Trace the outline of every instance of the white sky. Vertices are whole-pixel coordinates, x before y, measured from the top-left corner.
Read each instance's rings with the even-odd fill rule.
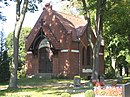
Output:
[[[32,28],[36,22],[40,15],[45,4],[49,2],[51,2],[52,6],[53,9],[59,11],[60,11],[60,10],[62,6],[62,4],[58,2],[60,1],[58,0],[45,0],[44,2],[38,5],[39,9],[40,10],[34,13],[27,12],[26,15],[23,25],[23,27],[31,27]],[[10,2],[10,6],[5,6],[3,9],[3,14],[6,16],[7,20],[4,24],[3,27],[5,34],[4,35],[6,36],[11,32],[14,30],[15,20],[15,7],[16,7],[14,2]],[[1,25],[0,29],[2,27]]]

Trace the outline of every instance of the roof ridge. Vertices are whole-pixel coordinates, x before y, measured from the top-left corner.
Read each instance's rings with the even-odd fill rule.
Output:
[[[86,20],[80,17],[82,15],[78,16],[71,14],[66,13],[59,11],[51,10],[54,12],[63,14],[73,17],[78,18],[84,20]]]

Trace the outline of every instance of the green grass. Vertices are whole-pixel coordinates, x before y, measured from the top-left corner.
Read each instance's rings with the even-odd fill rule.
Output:
[[[49,79],[34,77],[32,78],[26,78],[18,79],[18,87],[20,88],[16,89],[5,89],[8,87],[8,83],[0,83],[0,89],[4,88],[3,89],[5,90],[0,90],[0,97],[61,97],[61,94],[65,92],[69,92],[71,95],[71,97],[81,97],[79,96],[75,96],[81,94],[85,95],[83,94],[85,93],[80,91],[84,90],[85,91],[91,88],[93,88],[88,86],[79,88],[68,87],[73,83],[73,80],[69,79]],[[126,77],[122,79],[126,79],[129,80],[130,78],[130,77]],[[86,80],[82,80],[82,82],[89,82]],[[110,80],[111,81],[107,83],[109,83],[112,81]]]
[[[69,84],[73,83],[73,80],[65,79],[52,79],[48,80],[43,78],[37,78],[33,77],[35,78],[23,78],[18,80],[18,87],[20,88],[16,89],[9,89],[1,90],[0,93],[0,97],[61,97],[61,94],[67,90],[73,90],[73,88],[68,86],[67,84]],[[8,87],[8,86],[7,82],[6,84],[2,84],[1,83],[0,88],[4,88],[2,87],[6,88]],[[71,93],[73,95],[77,93],[72,93]],[[82,87],[81,89],[83,89]],[[76,92],[78,93],[80,92]]]
[[[14,96],[19,97],[46,97],[46,96],[50,97],[48,96],[52,97],[50,96],[54,97],[54,95],[57,96],[61,94],[61,93],[56,90],[53,89],[55,88],[47,87],[37,87],[35,88],[20,88],[13,90],[15,89],[11,89],[3,90],[1,91],[0,96],[0,97],[4,96],[2,97],[6,96],[4,97],[13,97],[11,96],[16,97]]]
[[[36,77],[32,77],[34,78],[23,78],[18,80],[18,85],[25,85],[23,86],[30,85],[44,85],[52,83],[64,83],[65,84],[74,82],[72,81],[74,80],[66,79],[48,79]]]

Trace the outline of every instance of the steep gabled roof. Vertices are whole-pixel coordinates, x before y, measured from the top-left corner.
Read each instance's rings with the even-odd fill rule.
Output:
[[[43,28],[43,32],[44,30],[46,37],[47,35],[49,39],[50,37],[50,41],[51,41],[54,43],[52,43],[56,49],[60,48],[60,46],[59,45],[55,45],[59,43],[60,38],[62,38],[62,34],[67,34],[72,33],[72,39],[73,41],[77,41],[77,36],[81,36],[86,25],[86,21],[85,20],[78,17],[67,14],[60,12],[54,11],[50,5],[50,4],[47,5],[45,5],[45,9],[44,7],[43,11],[40,16],[33,28],[29,35],[27,37],[25,43],[26,41],[26,51],[27,49],[28,51],[31,46],[41,27]],[[50,33],[52,34],[48,34],[48,32]],[[54,42],[55,41],[55,44]]]
[[[77,40],[77,36],[83,35],[82,34],[84,28],[85,28],[87,21],[79,17],[71,15],[65,13],[59,12],[54,11],[55,16],[59,19],[61,23],[65,28],[68,32],[66,33],[72,33],[73,40],[76,41]]]

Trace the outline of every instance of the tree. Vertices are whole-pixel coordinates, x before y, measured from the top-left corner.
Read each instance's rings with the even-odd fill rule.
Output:
[[[13,55],[12,64],[11,68],[12,66],[11,71],[11,75],[10,79],[9,88],[17,88],[17,76],[18,62],[18,56],[19,50],[18,52],[19,46],[19,39],[20,33],[22,26],[25,16],[26,12],[27,12],[28,0],[24,0],[23,4],[22,11],[20,11],[21,4],[22,3],[18,0],[16,2],[16,21],[15,28],[13,34]]]
[[[9,64],[8,57],[5,45],[5,41],[4,32],[3,25],[6,20],[6,19],[2,14],[2,12],[0,12],[0,16],[1,28],[3,29],[0,29],[0,82],[5,82],[9,80],[10,76],[9,68]]]
[[[6,21],[6,17],[4,16],[2,11],[0,10],[0,23],[2,21]],[[0,7],[0,9],[2,9],[4,8],[4,4],[1,4]]]
[[[4,41],[4,35],[3,31],[0,31],[0,54],[1,58],[2,58],[4,50],[5,50],[4,47],[5,46]]]
[[[88,41],[88,42],[92,49],[93,53],[93,65],[92,80],[98,80],[99,72],[99,52],[102,39],[103,40],[102,36],[103,30],[103,15],[105,7],[106,1],[106,0],[81,0],[82,1],[76,0],[71,0],[71,1],[73,5],[77,4],[79,5],[80,3],[80,8],[79,6],[75,6],[79,9],[77,10],[80,10],[81,14],[83,14],[85,18],[88,22],[88,27],[91,26],[89,27],[93,27],[95,28],[94,32],[96,36],[96,42],[94,43],[92,42],[91,35],[89,32],[90,31],[87,31]],[[96,19],[93,17],[96,16]],[[90,14],[91,13],[93,14]]]
[[[89,39],[88,38],[89,41],[89,45],[90,43],[93,53],[93,69],[92,76],[92,80],[98,80],[99,73],[98,75],[99,71],[99,52],[101,44],[102,39],[103,27],[103,15],[105,7],[106,0],[97,0],[96,5],[97,5],[96,9],[96,13],[95,26],[96,41],[95,45],[93,42],[92,44],[91,36],[90,35],[92,34],[88,33]],[[82,0],[83,6],[85,11],[85,9],[88,9],[85,3],[86,3],[85,0]],[[91,21],[90,20],[89,14],[88,16],[86,16],[88,20],[89,25]],[[88,13],[88,10],[86,10],[86,13]]]
[[[21,35],[20,33],[19,47],[19,56],[18,54],[19,59],[19,63],[18,66],[19,64],[18,68],[19,72],[18,77],[25,77],[26,70],[25,67],[25,60],[26,54],[25,45],[25,41],[27,34],[28,36],[31,30],[31,28],[25,27],[26,28],[22,28],[21,32],[23,33]]]
[[[4,50],[2,56],[0,58],[0,82],[5,82],[9,81],[10,76],[9,65],[9,60],[8,55],[6,50]]]
[[[11,72],[11,75],[10,79],[9,88],[17,88],[17,75],[18,65],[18,61],[19,45],[19,38],[21,33],[20,33],[22,26],[25,16],[25,15],[27,11],[27,9],[31,11],[32,12],[36,11],[38,8],[36,5],[37,1],[39,3],[43,1],[41,0],[36,0],[38,1],[34,0],[13,0],[15,1],[10,0],[13,2],[16,2],[16,21],[14,30],[13,35],[13,55],[11,69],[10,68]],[[7,5],[9,5],[8,1],[6,0],[0,0]]]
[[[125,0],[119,1],[115,1],[109,0],[111,1],[107,1],[106,6],[107,6],[106,9],[104,21],[104,32],[106,32],[102,34],[104,34],[105,42],[105,51],[107,56],[105,57],[111,57],[111,59],[107,60],[107,61],[111,60],[109,61],[111,62],[106,65],[113,65],[114,70],[117,69],[118,69],[118,64],[122,65],[124,68],[123,64],[125,64],[127,63],[127,67],[129,62],[130,63],[129,59],[129,55],[130,49],[129,50],[130,45],[130,41],[129,36],[130,36],[129,32],[130,30],[129,25],[130,27],[129,10],[130,6],[129,5],[130,1],[127,0],[123,1]],[[127,59],[122,58],[122,56],[126,58]],[[124,61],[128,61],[126,62]]]
[[[9,62],[7,52],[5,46],[5,41],[3,28],[1,32],[0,30],[0,82],[7,82],[8,81],[10,77],[9,66]]]
[[[26,41],[24,41],[26,37],[29,33],[31,30],[31,28],[26,27],[21,29],[22,34],[20,34],[19,44],[19,48],[18,63],[18,77],[21,78],[19,77],[24,77],[25,75],[25,67],[24,69],[25,65],[25,59],[26,55],[25,48],[25,43],[24,42]],[[7,36],[6,41],[6,46],[8,53],[8,54],[10,58],[10,59],[12,59],[13,51],[13,41],[12,43],[13,37],[13,32],[12,32]],[[11,60],[10,61],[9,63],[11,63]]]

